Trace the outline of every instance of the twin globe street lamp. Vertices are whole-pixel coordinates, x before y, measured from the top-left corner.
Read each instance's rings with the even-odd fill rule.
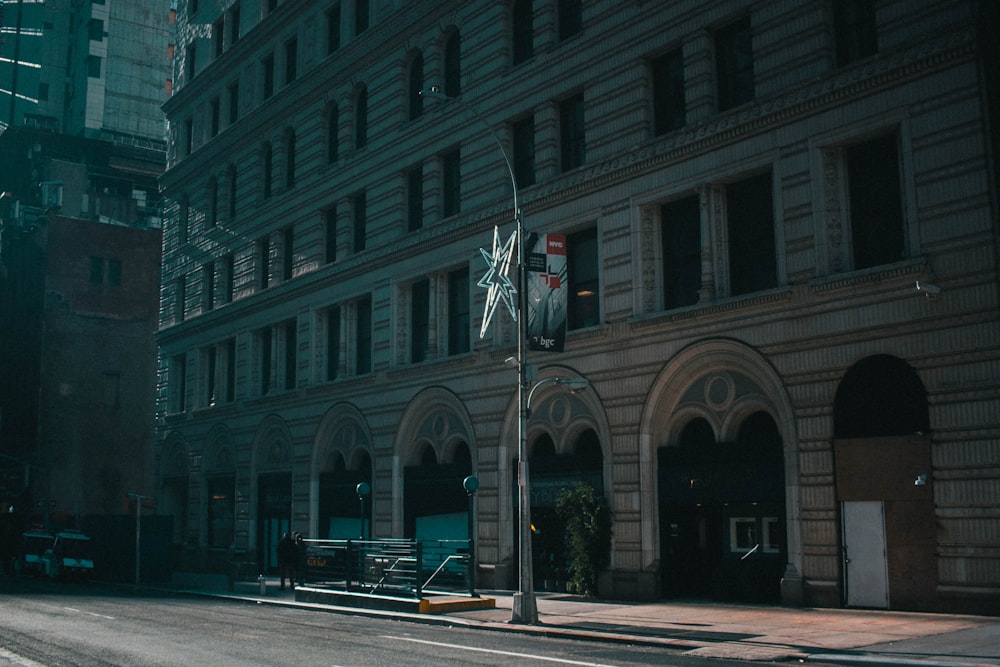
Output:
[[[532,565],[530,496],[527,454],[527,421],[530,415],[531,400],[536,390],[547,384],[564,384],[572,391],[578,391],[588,386],[588,380],[584,378],[547,377],[530,386],[526,357],[527,268],[525,254],[523,219],[519,201],[516,177],[511,162],[501,141],[488,122],[471,105],[461,105],[482,122],[494,140],[502,156],[509,175],[513,192],[515,231],[504,245],[500,243],[498,230],[494,230],[493,255],[481,251],[490,268],[478,285],[489,289],[480,338],[484,336],[498,302],[502,299],[517,324],[517,353],[513,359],[518,372],[518,482],[519,500],[518,504],[519,564],[518,589],[513,598],[511,623],[538,624],[537,604],[534,591]],[[515,239],[517,244],[517,283],[516,288],[506,276]],[[448,102],[455,101],[435,87],[419,91],[420,95]],[[516,293],[516,303],[512,298],[511,293]],[[470,510],[470,540],[472,535]]]

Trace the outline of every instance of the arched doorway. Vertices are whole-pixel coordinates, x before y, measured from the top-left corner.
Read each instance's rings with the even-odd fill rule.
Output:
[[[373,503],[371,493],[364,501],[364,515],[362,515],[362,502],[357,493],[358,484],[365,481],[371,488],[372,480],[371,459],[367,452],[360,452],[358,464],[349,469],[342,453],[338,451],[331,454],[332,459],[327,468],[319,477],[319,506],[318,529],[321,538],[330,539],[355,539],[371,537],[371,515]]]
[[[780,600],[780,582],[786,561],[784,463],[781,437],[773,418],[766,412],[756,411],[741,420],[735,438],[730,442],[716,442],[715,426],[705,417],[692,417],[681,429],[676,445],[659,448],[659,488],[661,552],[663,560],[662,593],[668,597],[710,597],[715,599],[757,602],[776,602]]]
[[[937,539],[934,513],[932,457],[926,390],[916,371],[904,361],[891,355],[876,355],[861,360],[847,371],[837,390],[834,406],[834,452],[837,499],[841,517],[842,577],[842,601],[846,606],[919,610],[933,607],[938,579],[936,557]]]
[[[448,462],[439,462],[435,449],[429,444],[423,445],[418,464],[407,466],[405,470],[404,527],[404,536],[432,540],[468,540],[468,500],[462,481],[472,473],[471,453],[467,444],[462,441],[453,444]]]

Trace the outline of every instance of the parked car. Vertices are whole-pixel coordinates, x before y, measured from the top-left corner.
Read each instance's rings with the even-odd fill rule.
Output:
[[[91,539],[87,536],[77,531],[66,530],[56,534],[53,545],[42,557],[44,573],[50,578],[74,576],[87,579],[92,573],[94,568]]]

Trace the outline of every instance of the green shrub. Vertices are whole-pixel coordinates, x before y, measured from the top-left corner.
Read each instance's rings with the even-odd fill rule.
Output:
[[[565,528],[568,563],[567,590],[588,596],[596,596],[598,575],[610,562],[612,526],[610,509],[605,499],[588,484],[581,482],[574,487],[562,490],[557,500],[557,513]]]

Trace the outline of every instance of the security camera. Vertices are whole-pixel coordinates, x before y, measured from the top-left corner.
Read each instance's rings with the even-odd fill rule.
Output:
[[[918,280],[916,283],[916,290],[926,296],[928,300],[932,300],[938,296],[941,290],[938,286],[928,283],[922,283]]]

